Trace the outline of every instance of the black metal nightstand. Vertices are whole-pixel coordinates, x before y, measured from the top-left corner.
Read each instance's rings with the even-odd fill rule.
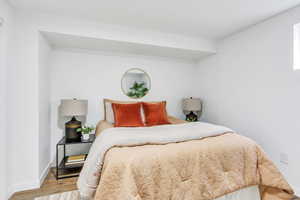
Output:
[[[66,138],[64,137],[57,143],[56,148],[56,169],[55,176],[56,174],[56,179],[60,179],[67,178],[75,177],[79,176],[79,174],[83,166],[83,163],[76,164],[70,165],[66,165],[66,161],[68,157],[66,154],[66,146],[75,145],[81,145],[86,144],[84,145],[89,145],[89,149],[94,140],[95,140],[95,135],[93,134],[91,134],[89,140],[85,141],[82,140],[77,142],[73,142],[71,143],[66,141]],[[63,154],[62,158],[59,158],[59,150],[61,146],[63,149]],[[87,155],[88,153],[87,151],[86,153],[82,153]]]

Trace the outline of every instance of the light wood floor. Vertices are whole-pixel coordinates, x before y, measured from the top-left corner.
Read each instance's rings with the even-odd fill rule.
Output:
[[[52,171],[51,169],[40,189],[37,189],[19,192],[14,194],[10,199],[11,200],[32,200],[36,197],[48,195],[58,193],[69,191],[77,189],[76,185],[77,177],[75,178],[69,178],[58,180],[57,181]]]

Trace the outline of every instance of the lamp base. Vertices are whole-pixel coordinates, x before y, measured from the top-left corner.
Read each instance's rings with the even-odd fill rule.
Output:
[[[65,129],[66,141],[69,142],[77,142],[81,141],[81,132],[76,131],[78,130],[76,129],[81,128],[82,125],[81,122],[76,119],[74,115],[71,120],[65,124]]]
[[[198,120],[198,116],[191,111],[187,116],[186,114],[186,121],[193,122],[199,121]]]

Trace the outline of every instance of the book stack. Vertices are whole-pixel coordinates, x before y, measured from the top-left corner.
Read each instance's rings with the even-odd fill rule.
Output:
[[[68,156],[66,159],[65,165],[68,166],[83,164],[85,162],[86,156],[87,155],[76,155],[74,156]]]

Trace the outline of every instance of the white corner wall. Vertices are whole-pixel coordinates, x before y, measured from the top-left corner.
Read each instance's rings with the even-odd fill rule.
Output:
[[[300,136],[300,120],[299,116],[300,110],[300,71],[294,71],[293,66],[293,26],[300,22],[300,6],[294,9],[266,21],[234,35],[221,42],[216,55],[210,57],[199,63],[197,74],[197,93],[204,101],[204,111],[203,120],[225,125],[232,128],[241,134],[249,136],[261,144],[271,158],[281,170],[295,189],[299,191],[300,187],[300,162],[299,158],[300,152],[299,144]],[[288,155],[288,165],[284,165],[279,162],[281,153]]]
[[[3,24],[0,27],[0,112],[0,125],[1,129],[0,134],[0,155],[1,159],[0,170],[0,199],[6,199],[8,195],[8,187],[7,189],[8,181],[8,173],[7,160],[8,158],[7,153],[8,141],[10,140],[7,125],[7,108],[8,104],[7,91],[7,71],[9,67],[9,62],[11,50],[9,44],[11,41],[11,36],[13,32],[14,20],[14,16],[13,9],[4,0],[0,0],[0,16],[3,20]]]
[[[293,59],[294,63],[293,61],[293,66],[295,70],[299,70],[300,68],[300,22],[294,25],[294,50]]]
[[[49,170],[51,160],[50,156],[51,154],[50,149],[51,145],[50,116],[50,65],[49,67],[51,48],[46,40],[42,34],[39,34],[39,51],[38,49],[39,57],[39,81],[38,85],[39,89],[39,141],[38,145],[39,145],[38,151],[39,155],[39,180],[41,185],[44,179],[47,175]]]
[[[8,179],[9,194],[12,194],[17,191],[35,188],[39,187],[39,145],[39,93],[38,78],[39,73],[38,68],[38,48],[38,31],[31,25],[29,20],[18,15],[16,11],[15,18],[15,25],[14,34],[12,35],[13,39],[10,44],[11,48],[13,48],[13,56],[10,62],[7,79],[8,87],[8,111],[7,124],[9,128],[9,141],[7,149],[8,163],[9,168],[8,173],[9,181]],[[21,165],[22,170],[19,169]]]

